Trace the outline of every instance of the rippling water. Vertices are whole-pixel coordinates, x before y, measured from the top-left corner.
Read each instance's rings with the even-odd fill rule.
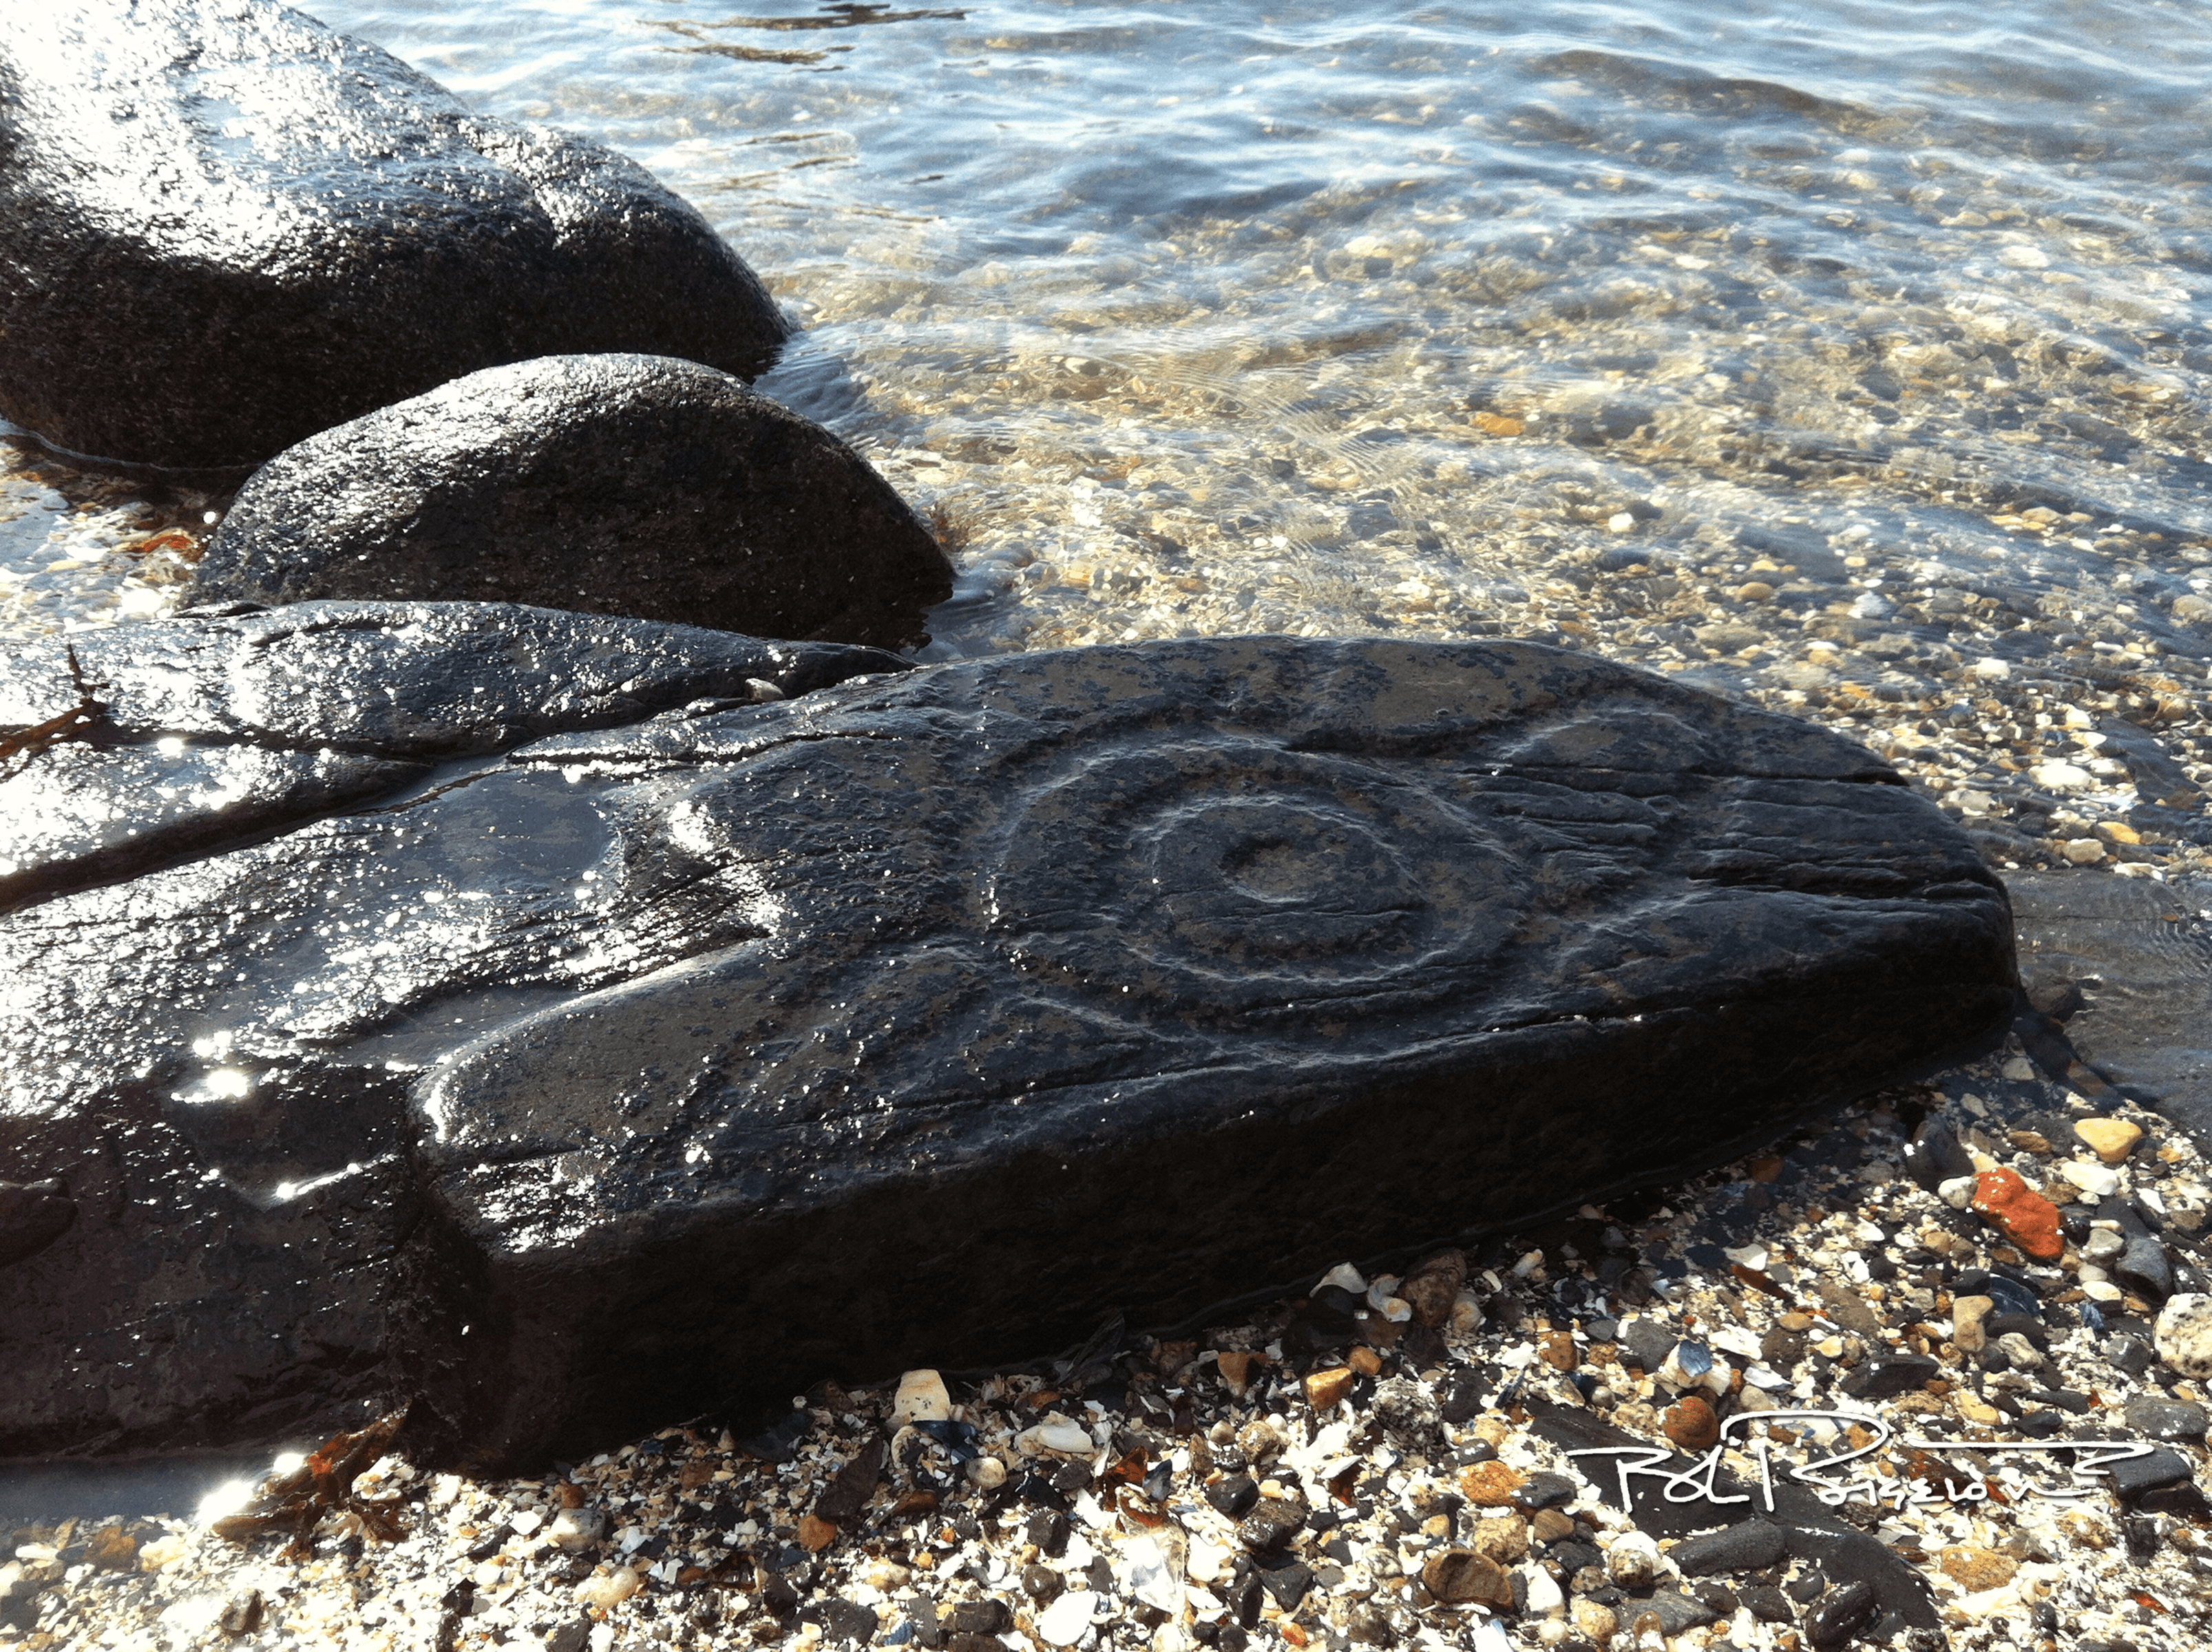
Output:
[[[2204,451],[2212,240],[2205,155],[2212,9],[2166,3],[1472,4],[1009,3],[744,15],[690,0],[326,0],[317,15],[381,43],[487,112],[571,126],[636,155],[702,208],[757,267],[806,331],[762,386],[854,440],[918,503],[945,502],[965,528],[962,595],[939,615],[933,655],[1224,629],[1553,636],[1802,702],[1843,678],[1913,717],[1990,683],[1956,672],[1984,658],[2013,664],[2051,692],[1980,719],[2021,760],[2068,752],[2065,710],[2085,682],[2149,724],[2167,695],[2166,757],[2197,770],[2212,598],[2212,465]],[[0,544],[25,585],[19,626],[103,611],[121,563],[64,556],[55,513],[90,503],[78,540],[194,523],[204,500],[143,501],[18,477]],[[1942,717],[1889,730],[1906,744],[1948,738]]]

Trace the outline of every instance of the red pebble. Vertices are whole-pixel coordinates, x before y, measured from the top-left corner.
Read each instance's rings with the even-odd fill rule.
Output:
[[[2016,1171],[1997,1168],[1978,1173],[1972,1208],[2003,1232],[2021,1251],[2038,1260],[2055,1260],[2063,1254],[2064,1243],[2060,1233],[2057,1206],[2029,1188]]]

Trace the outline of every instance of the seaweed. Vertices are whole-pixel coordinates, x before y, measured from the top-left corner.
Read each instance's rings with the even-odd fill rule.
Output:
[[[240,1544],[283,1531],[293,1534],[284,1557],[295,1561],[306,1559],[312,1552],[312,1534],[327,1514],[351,1515],[358,1528],[384,1542],[397,1540],[401,1529],[395,1514],[381,1503],[357,1497],[352,1490],[354,1479],[384,1455],[407,1416],[404,1407],[355,1432],[337,1434],[291,1470],[273,1472],[265,1477],[246,1509],[216,1521],[210,1527],[216,1535]]]
[[[88,682],[72,644],[64,647],[71,683],[77,694],[77,702],[68,710],[37,724],[11,727],[0,733],[0,780],[10,779],[22,771],[31,761],[60,742],[84,738],[106,720],[108,708],[96,697],[96,691],[112,686],[106,682]]]

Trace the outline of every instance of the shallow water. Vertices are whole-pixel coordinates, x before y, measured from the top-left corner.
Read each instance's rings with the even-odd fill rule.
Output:
[[[1183,633],[1522,634],[1602,649],[1823,714],[1860,715],[1964,814],[2055,836],[2169,797],[2202,817],[2203,670],[2212,647],[2212,472],[2203,432],[2212,355],[2212,167],[2203,159],[2212,10],[2166,3],[1724,5],[1068,3],[738,14],[694,0],[326,0],[321,17],[380,42],[487,112],[564,124],[626,149],[701,207],[761,270],[805,331],[763,386],[859,444],[919,505],[945,505],[963,533],[961,595],[938,614],[932,656]],[[111,491],[49,464],[0,483],[0,553],[19,631],[162,610],[211,499]],[[2156,726],[2167,768],[2154,784],[2124,761],[2068,788],[2016,778],[2031,761],[2081,759],[2115,715]]]
[[[715,8],[637,0],[495,8],[388,3],[325,5],[326,19],[380,40],[483,107],[576,126],[635,153],[702,207],[771,279],[808,333],[766,387],[865,444],[918,497],[942,496],[973,517],[969,600],[939,623],[952,652],[1191,631],[1541,630],[1583,605],[1543,588],[1575,553],[1628,545],[1746,571],[1764,556],[1853,600],[1933,561],[1945,575],[2027,604],[2107,576],[2094,531],[2120,523],[2180,539],[2212,531],[2200,441],[2212,253],[2201,150],[2212,14],[2166,5],[1976,6],[988,4],[862,29],[762,29]],[[2087,519],[2027,556],[1991,510],[2039,503]],[[2160,595],[2205,571],[2171,553],[2156,559]]]

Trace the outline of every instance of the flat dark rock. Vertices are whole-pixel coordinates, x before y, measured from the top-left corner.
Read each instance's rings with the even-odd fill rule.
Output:
[[[1881,1352],[1871,1354],[1847,1371],[1838,1386],[1843,1393],[1853,1398],[1887,1398],[1922,1388],[1927,1382],[1943,1374],[1939,1363],[1927,1357],[1911,1354]]]
[[[1662,1632],[1670,1637],[1681,1634],[1687,1629],[1716,1622],[1718,1614],[1704,1602],[1678,1591],[1661,1590],[1651,1596],[1648,1602],[1638,1601],[1635,1616],[1647,1610],[1658,1615]]]
[[[85,734],[0,762],[0,814],[15,826],[0,890],[0,969],[12,990],[0,1027],[9,1094],[0,1114],[0,1176],[32,1185],[0,1190],[0,1309],[15,1381],[0,1397],[0,1455],[319,1438],[383,1403],[391,1289],[412,1204],[405,1152],[406,1085],[425,1056],[466,1040],[470,1028],[715,944],[722,896],[671,875],[608,896],[656,910],[613,955],[595,953],[573,862],[593,865],[556,775],[523,841],[502,842],[471,779],[499,776],[498,751],[548,734],[751,702],[764,685],[787,695],[905,662],[872,649],[764,641],[717,631],[491,606],[319,604],[277,612],[127,627],[76,638],[80,683],[56,644],[33,645],[0,664],[0,732],[47,723],[92,695],[99,709]],[[491,887],[538,909],[544,929],[477,926],[478,896]]]
[[[369,810],[351,804],[258,841],[30,905],[0,923],[16,1012],[0,1046],[27,1091],[9,1115],[11,1175],[67,1179],[80,1206],[73,1229],[0,1278],[19,1382],[0,1402],[0,1445],[257,1427],[253,1394],[289,1394],[293,1415],[353,1382],[413,1397],[418,1446],[455,1461],[521,1463],[814,1381],[1013,1358],[1077,1341],[1114,1309],[1160,1325],[1358,1253],[1502,1225],[1725,1157],[1815,1110],[2002,1032],[2014,987],[2003,892],[1955,828],[1863,750],[1820,731],[1602,661],[1539,647],[1237,638],[1004,657],[835,685],[787,701],[559,735],[443,767]],[[261,1358],[218,1407],[192,1374],[228,1338]],[[294,1286],[246,1292],[247,1247],[283,1236]],[[147,1327],[194,1351],[148,1355]]]
[[[484,370],[309,438],[265,464],[242,489],[196,570],[196,598],[274,604],[322,598],[512,602],[714,626],[754,635],[902,646],[926,640],[921,611],[951,595],[951,569],[932,535],[882,477],[833,434],[710,367],[662,356],[552,356]]]
[[[554,130],[476,117],[434,82],[377,48],[265,0],[56,0],[0,9],[0,413],[64,449],[137,464],[195,468],[251,465],[317,431],[488,365],[560,352],[641,351],[682,356],[750,377],[769,363],[789,329],[755,275],[699,216],[634,163],[597,144]]]
[[[1668,1557],[1685,1576],[1763,1570],[1777,1564],[1787,1552],[1787,1534],[1784,1527],[1770,1520],[1752,1518],[1710,1534],[1683,1540]]]

